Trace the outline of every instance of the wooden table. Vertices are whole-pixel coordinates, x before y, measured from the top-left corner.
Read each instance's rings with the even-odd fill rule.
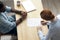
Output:
[[[27,24],[27,20],[24,20],[19,26],[18,24],[17,30],[18,36],[18,40],[39,40],[39,38],[37,32],[37,27],[28,27]],[[41,1],[42,0],[31,0],[35,6],[37,10],[29,13],[26,14],[28,14],[27,17],[28,18],[40,18],[40,13],[42,9],[43,11],[43,7]],[[18,10],[25,10],[22,5],[19,7],[17,7],[16,2],[17,4],[17,0],[14,0],[14,8]],[[45,35],[46,33],[45,29],[46,31],[47,29],[47,27],[43,27],[44,29],[43,28]],[[20,16],[16,14],[16,20],[20,18]],[[20,1],[24,1],[26,0],[22,0]]]

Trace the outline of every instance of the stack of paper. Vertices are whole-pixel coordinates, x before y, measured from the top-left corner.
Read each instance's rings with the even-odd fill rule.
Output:
[[[26,1],[21,2],[26,11],[28,12],[36,10],[35,6],[34,5],[30,0],[26,0]]]
[[[42,19],[40,18],[28,18],[27,21],[27,26],[32,27],[42,26],[41,23]]]

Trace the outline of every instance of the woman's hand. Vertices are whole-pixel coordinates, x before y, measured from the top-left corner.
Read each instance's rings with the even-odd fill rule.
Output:
[[[48,22],[44,21],[41,21],[42,26],[43,25],[47,25]]]

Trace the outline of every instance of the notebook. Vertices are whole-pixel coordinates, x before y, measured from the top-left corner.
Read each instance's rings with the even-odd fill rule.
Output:
[[[34,5],[31,0],[28,0],[21,2],[26,11],[29,12],[36,10],[36,7]]]

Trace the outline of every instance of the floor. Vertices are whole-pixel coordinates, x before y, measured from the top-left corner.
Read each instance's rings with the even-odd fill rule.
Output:
[[[11,7],[14,8],[14,2],[13,1],[15,0],[0,0],[1,1],[6,5]]]
[[[55,15],[60,14],[60,0],[42,0],[43,7],[44,9],[47,8],[51,10]]]

